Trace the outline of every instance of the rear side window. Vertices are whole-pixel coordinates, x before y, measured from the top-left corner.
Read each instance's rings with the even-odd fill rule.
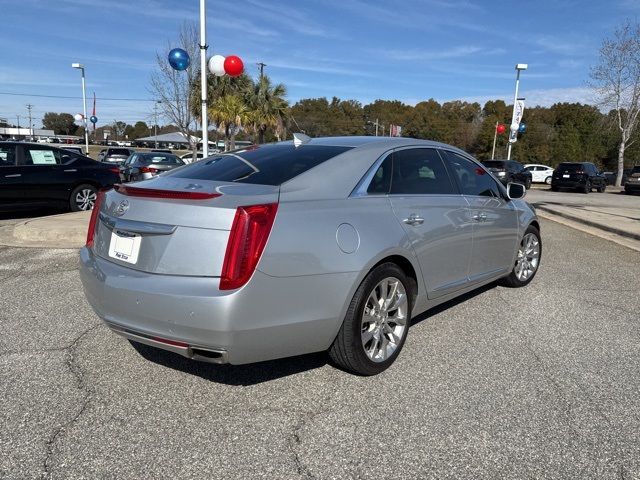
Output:
[[[390,194],[457,194],[453,186],[442,161],[436,150],[431,148],[413,148],[398,151],[393,153],[393,171]]]
[[[269,185],[277,186],[348,150],[353,147],[316,145],[309,144],[296,147],[291,143],[280,143],[256,146],[210,157],[165,175],[181,178]]]
[[[15,152],[15,146],[0,146],[0,167],[5,166],[11,166],[15,165],[16,161]]]
[[[60,151],[45,147],[33,146],[25,146],[23,151],[24,153],[24,160],[23,158],[24,165],[55,165],[61,163],[61,158]],[[68,155],[73,155],[70,151]]]
[[[505,169],[506,167],[506,162],[502,161],[494,161],[488,160],[490,161],[483,161],[482,164],[488,168]]]
[[[448,151],[443,151],[448,165],[456,178],[464,195],[476,196],[501,197],[500,189],[489,173],[472,161],[458,154]]]

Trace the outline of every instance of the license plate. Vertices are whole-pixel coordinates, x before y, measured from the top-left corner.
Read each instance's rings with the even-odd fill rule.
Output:
[[[129,263],[134,264],[137,262],[141,241],[141,236],[139,235],[119,230],[115,230],[112,232],[109,250],[109,257],[117,259]]]
[[[563,178],[570,178],[570,175],[569,174],[565,174],[564,173]]]

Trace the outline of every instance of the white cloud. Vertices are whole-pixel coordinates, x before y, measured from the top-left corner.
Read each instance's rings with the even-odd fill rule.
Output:
[[[526,98],[525,103],[530,106],[540,106],[547,107],[557,103],[573,103],[596,104],[596,97],[594,91],[587,87],[569,87],[567,88],[559,88],[526,90],[519,93]],[[503,100],[509,104],[513,102],[513,92],[503,92],[490,95],[483,95],[464,97],[459,99],[471,102],[477,102],[483,104],[487,101],[492,100]],[[457,99],[447,99],[450,100],[459,100]]]

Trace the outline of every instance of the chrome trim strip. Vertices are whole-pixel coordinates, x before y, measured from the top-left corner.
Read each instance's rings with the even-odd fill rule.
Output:
[[[111,230],[118,229],[133,233],[153,235],[169,235],[175,232],[178,226],[172,225],[161,224],[146,222],[134,221],[111,217],[101,212],[99,215],[100,220]]]
[[[228,354],[226,350],[218,349],[213,349],[209,347],[189,344],[187,347],[165,343],[154,339],[153,336],[124,327],[111,322],[105,321],[108,327],[115,333],[125,338],[157,348],[173,352],[190,359],[207,363],[224,364],[228,363]],[[217,356],[210,357],[199,354],[192,349],[209,352]]]

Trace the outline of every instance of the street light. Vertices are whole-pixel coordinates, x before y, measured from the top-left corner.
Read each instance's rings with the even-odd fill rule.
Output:
[[[86,149],[85,151],[86,155],[89,155],[89,141],[88,137],[87,116],[86,96],[85,87],[85,72],[84,65],[77,63],[72,63],[72,68],[79,69],[81,70],[82,86],[83,105],[84,111],[83,121],[84,125],[85,145]]]
[[[516,113],[516,105],[518,98],[519,80],[520,76],[520,72],[526,70],[529,66],[526,64],[520,63],[515,65],[515,69],[517,73],[516,78],[514,100],[513,104],[512,123],[510,129],[513,133],[513,124],[515,119]],[[507,156],[507,160],[510,160],[511,154],[512,143],[510,138],[508,145]],[[517,136],[517,125],[515,133]]]

